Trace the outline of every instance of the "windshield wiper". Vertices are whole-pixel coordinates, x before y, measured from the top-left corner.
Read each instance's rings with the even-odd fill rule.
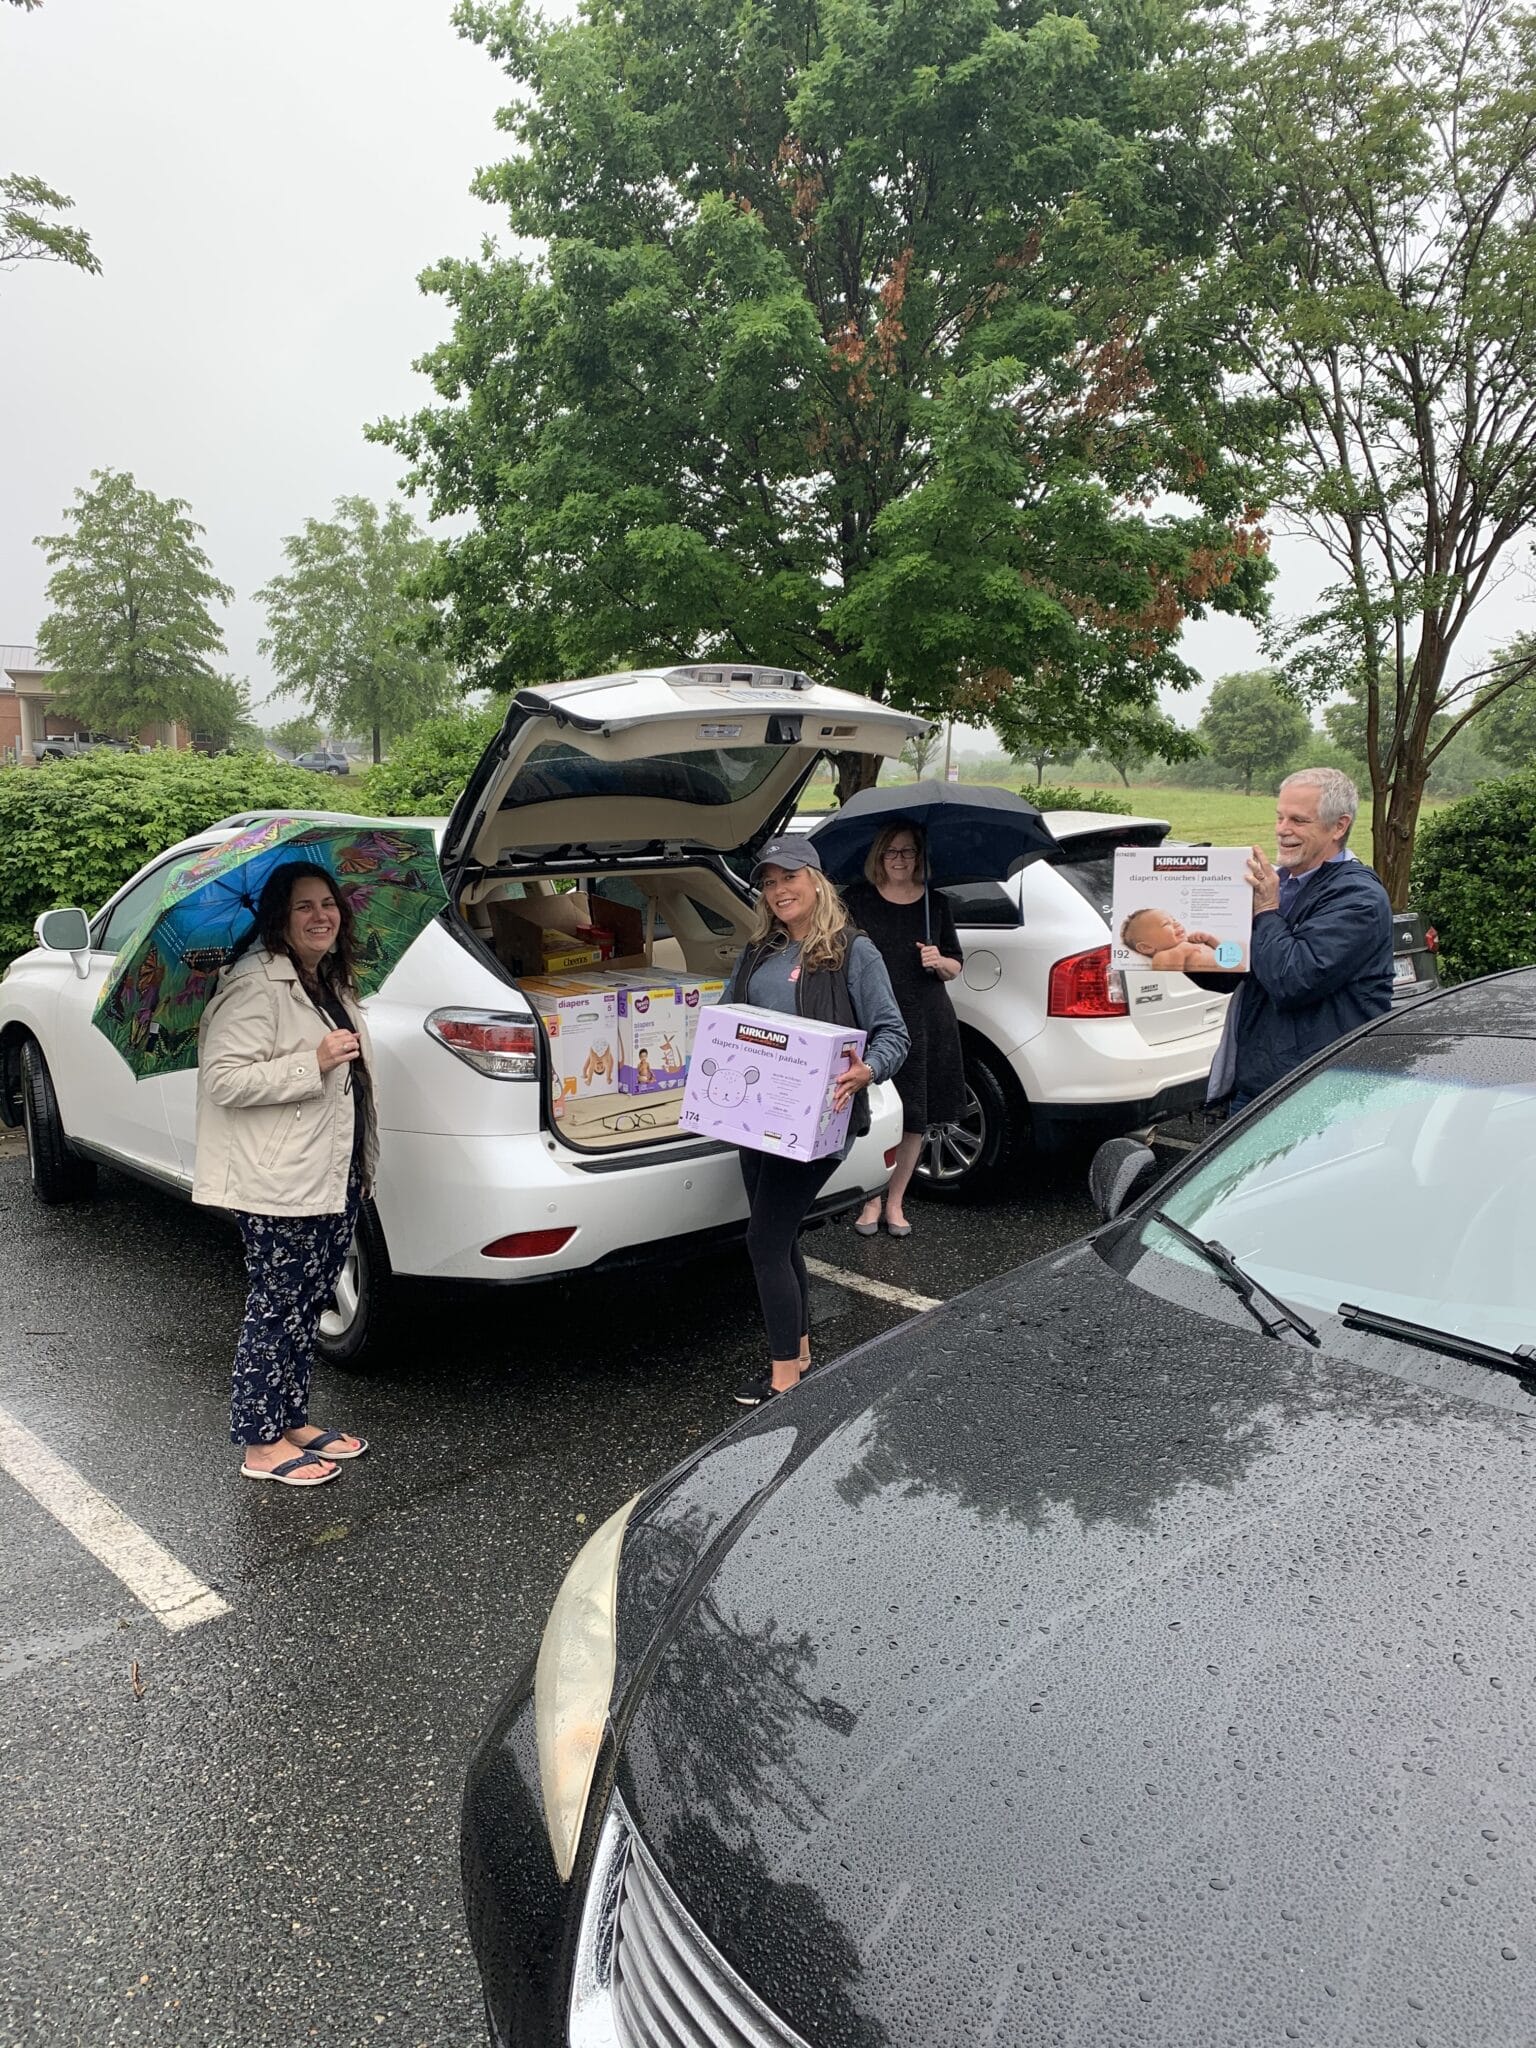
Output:
[[[1179,1241],[1202,1256],[1223,1281],[1240,1299],[1267,1336],[1278,1339],[1281,1329],[1289,1328],[1315,1347],[1320,1341],[1318,1331],[1285,1302],[1244,1270],[1227,1248],[1215,1240],[1205,1240],[1160,1209],[1154,1209],[1150,1215]],[[1276,1317],[1266,1316],[1259,1304],[1266,1301],[1279,1312]]]
[[[1484,1365],[1536,1386],[1536,1345],[1520,1345],[1509,1351],[1465,1336],[1348,1303],[1341,1303],[1336,1313],[1345,1327],[1386,1335],[1417,1346]]]

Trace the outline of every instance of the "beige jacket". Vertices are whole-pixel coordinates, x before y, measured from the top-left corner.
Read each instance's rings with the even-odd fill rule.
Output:
[[[362,1158],[364,1187],[373,1186],[377,1157],[377,1131],[370,1089],[347,1086],[348,1064],[319,1073],[317,1046],[336,1027],[307,994],[291,960],[255,948],[224,969],[200,1025],[194,1202],[268,1215],[302,1216],[341,1212],[344,1208],[356,1113],[368,1116]],[[361,1011],[349,1000],[346,1005],[372,1077],[372,1047]]]

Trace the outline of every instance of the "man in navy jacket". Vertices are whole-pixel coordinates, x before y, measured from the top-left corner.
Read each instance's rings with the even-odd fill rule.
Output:
[[[1228,1100],[1235,1111],[1349,1030],[1391,1009],[1393,979],[1393,935],[1389,897],[1373,870],[1355,858],[1346,844],[1360,801],[1353,781],[1335,769],[1300,770],[1283,783],[1277,797],[1276,864],[1254,846],[1246,871],[1254,892],[1250,968],[1233,997],[1211,1075],[1207,1102]],[[1231,989],[1231,977],[1197,974],[1190,977],[1207,988]]]

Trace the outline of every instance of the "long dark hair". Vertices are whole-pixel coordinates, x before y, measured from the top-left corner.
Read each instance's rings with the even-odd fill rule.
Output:
[[[319,979],[335,991],[356,996],[357,959],[355,922],[348,897],[334,875],[325,867],[312,861],[296,860],[280,864],[269,873],[257,903],[255,924],[251,932],[233,949],[232,959],[258,943],[275,957],[292,957],[286,938],[294,890],[299,880],[314,878],[322,881],[331,889],[341,920],[336,943],[319,964]]]

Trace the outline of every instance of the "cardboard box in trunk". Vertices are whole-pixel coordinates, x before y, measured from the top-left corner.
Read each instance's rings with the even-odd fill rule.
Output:
[[[568,1104],[578,1098],[618,1094],[617,996],[614,990],[585,983],[577,975],[551,979],[525,978],[517,984],[540,1016],[548,1041],[552,1071],[551,1104],[554,1116],[562,1117]]]
[[[534,977],[600,963],[606,959],[644,959],[644,923],[640,910],[578,889],[546,896],[491,900],[487,906],[496,956],[516,978]],[[590,933],[608,934],[612,943],[604,955],[601,940]]]

